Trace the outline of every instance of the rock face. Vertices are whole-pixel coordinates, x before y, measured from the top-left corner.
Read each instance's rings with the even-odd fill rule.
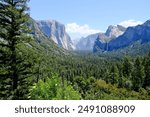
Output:
[[[66,32],[65,27],[64,25],[58,22],[53,20],[54,21],[37,21],[38,26],[39,26],[42,31],[48,38],[53,40],[58,46],[68,50],[73,50],[74,48],[73,44],[70,37],[69,36]]]
[[[40,43],[44,43],[49,44],[49,41],[51,44],[52,40],[48,40],[48,39],[39,27],[35,20],[31,18],[30,17],[29,22],[27,25],[31,28],[32,32],[31,33],[36,42]]]
[[[144,23],[144,24],[133,27],[128,27],[125,32],[121,35],[117,37],[113,37],[115,38],[109,40],[109,39],[102,40],[100,36],[96,39],[93,50],[93,52],[107,51],[111,51],[124,48],[125,47],[127,47],[133,44],[138,41],[140,41],[141,44],[145,43],[150,41],[150,20],[149,20]]]
[[[99,33],[90,35],[85,38],[81,38],[77,45],[76,44],[76,48],[77,50],[86,51],[93,51],[93,48],[96,41],[98,44],[99,40],[101,43],[106,43],[115,38],[123,34],[126,29],[126,28],[123,27],[119,25],[115,26],[111,26],[113,25],[109,26],[106,32],[104,33]]]
[[[33,39],[30,43],[26,43],[26,45],[27,45],[36,49],[37,49],[37,52],[44,51],[46,51],[46,53],[52,55],[56,55],[60,56],[64,54],[67,55],[68,55],[68,51],[65,49],[58,47],[58,46],[52,39],[48,38],[49,37],[45,35],[35,20],[31,18],[29,18],[29,22],[27,24],[31,30],[32,31],[28,34],[30,35],[34,38],[31,39]]]
[[[114,38],[115,38],[121,35],[125,32],[126,28],[120,25],[114,26],[110,25],[107,30],[105,34],[106,37],[109,38],[107,41],[110,41],[108,40]]]

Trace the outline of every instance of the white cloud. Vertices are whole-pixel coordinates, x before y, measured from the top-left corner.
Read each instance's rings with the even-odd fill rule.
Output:
[[[69,33],[74,34],[78,34],[84,36],[85,36],[96,33],[101,32],[100,30],[93,29],[88,26],[87,24],[83,25],[79,25],[76,23],[70,23],[66,25],[66,31]]]
[[[118,24],[123,26],[125,27],[134,26],[135,26],[139,24],[143,24],[142,23],[141,21],[129,20],[125,20],[127,21],[124,21]]]

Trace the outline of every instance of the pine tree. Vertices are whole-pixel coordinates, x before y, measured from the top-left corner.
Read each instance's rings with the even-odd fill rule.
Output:
[[[129,58],[127,57],[125,57],[123,61],[123,68],[122,73],[123,71],[123,76],[129,79],[131,78],[132,68],[132,64]]]
[[[140,59],[141,58],[137,58],[135,61],[134,65],[134,69],[132,77],[133,85],[133,89],[137,91],[141,88],[142,88],[142,87],[144,83],[144,76],[145,78],[144,68]]]
[[[150,86],[150,52],[149,55],[146,57],[145,58],[143,64],[144,62],[144,69],[145,73],[144,86],[145,88],[149,86]]]
[[[119,71],[116,65],[113,65],[110,72],[110,82],[113,84],[117,84],[119,80]]]
[[[0,97],[3,99],[23,99],[27,98],[25,97],[27,86],[24,85],[29,81],[27,81],[28,75],[30,72],[29,67],[30,69],[31,65],[26,61],[27,55],[23,55],[23,53],[20,48],[23,45],[31,39],[31,37],[26,34],[30,31],[26,25],[29,15],[28,17],[27,10],[28,12],[27,2],[30,0],[1,0],[0,3],[0,68],[1,66],[0,73],[0,81],[2,85],[0,87],[1,88]]]

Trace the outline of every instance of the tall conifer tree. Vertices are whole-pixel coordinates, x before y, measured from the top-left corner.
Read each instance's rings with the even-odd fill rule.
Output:
[[[117,84],[119,80],[119,71],[116,65],[113,65],[110,72],[110,82],[113,84]]]
[[[0,85],[1,90],[0,95],[1,99],[26,99],[27,97],[25,96],[27,91],[27,87],[26,83],[28,82],[27,79],[29,71],[29,69],[31,65],[25,60],[27,56],[24,56],[22,51],[18,48],[23,44],[24,44],[32,38],[26,33],[29,33],[29,29],[26,24],[28,20],[29,16],[28,15],[28,11],[27,2],[30,0],[0,0],[0,79],[1,87]]]
[[[150,52],[149,54],[144,60],[144,68],[145,74],[144,85],[145,89],[146,87],[150,87]]]
[[[134,65],[134,69],[132,77],[133,82],[133,86],[134,90],[138,91],[139,89],[143,87],[145,74],[144,71],[144,66],[143,66],[141,61],[140,58],[137,58],[135,61]]]

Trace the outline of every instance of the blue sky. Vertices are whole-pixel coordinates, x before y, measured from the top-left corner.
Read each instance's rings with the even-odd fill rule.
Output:
[[[72,37],[73,38],[78,38],[81,36],[86,36],[91,33],[95,33],[101,31],[105,31],[109,25],[112,25],[121,24],[125,26],[131,25],[135,25],[146,21],[146,20],[150,19],[150,0],[30,0],[29,4],[30,10],[30,15],[36,20],[51,20],[53,19],[65,24],[68,32]]]

